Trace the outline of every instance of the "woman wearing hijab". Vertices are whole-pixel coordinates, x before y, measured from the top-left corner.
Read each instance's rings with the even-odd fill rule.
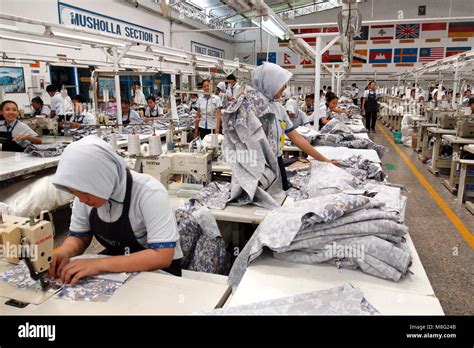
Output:
[[[73,204],[69,236],[63,243],[58,252],[54,254],[49,273],[51,277],[59,277],[63,283],[75,283],[81,278],[105,272],[135,272],[162,269],[175,275],[181,276],[181,268],[180,264],[182,256],[176,224],[168,195],[163,185],[151,176],[129,171],[123,159],[117,155],[111,146],[97,137],[92,135],[70,144],[62,154],[52,183],[58,188],[70,192],[76,196]],[[111,256],[106,258],[76,260],[69,263],[70,258],[84,253],[91,242],[94,236],[105,249],[102,253]]]
[[[254,88],[259,92],[263,94],[271,111],[275,116],[274,128],[272,133],[277,135],[276,139],[269,139],[271,144],[275,144],[274,151],[278,159],[282,179],[283,189],[287,190],[289,187],[282,157],[283,153],[284,137],[285,133],[293,144],[310,156],[319,161],[332,163],[338,165],[337,161],[327,159],[315,149],[311,145],[306,139],[299,135],[285,110],[279,101],[288,81],[291,77],[292,73],[273,63],[266,63],[256,68],[252,77],[252,83]]]
[[[217,84],[217,89],[216,93],[219,97],[221,101],[221,105],[222,109],[225,109],[227,106],[226,89],[227,91],[226,83],[223,81],[222,81]]]
[[[287,101],[286,106],[286,110],[295,128],[302,126],[308,126],[310,125],[310,121],[307,115],[298,108],[298,103],[295,99],[291,99]]]

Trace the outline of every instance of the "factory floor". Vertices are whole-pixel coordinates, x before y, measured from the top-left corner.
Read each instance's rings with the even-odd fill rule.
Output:
[[[394,147],[399,148],[432,187],[470,233],[474,235],[474,217],[464,207],[457,204],[456,196],[451,194],[442,184],[442,180],[448,177],[445,175],[435,176],[427,170],[427,165],[421,163],[413,149],[388,142],[387,137],[393,138],[392,133],[383,126],[379,125],[376,133],[369,133],[370,138],[376,143],[389,147],[390,151],[382,160],[384,168],[390,182],[406,186],[404,193],[408,198],[408,202],[406,214],[406,223],[410,229],[410,234],[436,295],[440,302],[446,315],[474,315],[474,307],[474,251],[458,230],[459,222],[455,227],[446,214],[446,207],[443,211]],[[63,213],[62,227],[55,238],[56,247],[60,245],[66,236],[68,221],[71,211],[67,208]],[[96,241],[86,252],[97,252],[102,249]]]
[[[382,160],[384,168],[390,182],[406,186],[405,194],[408,198],[408,202],[406,214],[406,223],[410,230],[410,234],[435,293],[441,304],[446,315],[474,315],[474,308],[474,252],[472,242],[472,236],[474,232],[474,216],[464,206],[457,203],[457,197],[449,192],[441,182],[449,176],[443,175],[435,176],[428,171],[428,165],[421,163],[416,152],[412,149],[389,141],[387,137],[393,138],[392,133],[386,128],[379,124],[376,133],[370,133],[369,137],[376,143],[387,147],[391,150]],[[422,184],[419,179],[409,167],[400,154],[395,150],[395,146],[400,149],[446,204],[443,209],[438,205],[433,196]],[[449,208],[459,219],[455,225],[449,218]],[[471,235],[471,247],[461,233],[463,226],[465,235]]]

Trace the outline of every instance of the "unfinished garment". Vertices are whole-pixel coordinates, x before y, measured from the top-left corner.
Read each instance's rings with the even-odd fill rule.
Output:
[[[181,248],[183,253],[182,268],[194,271],[219,274],[227,274],[230,267],[230,257],[225,249],[225,243],[222,237],[214,217],[208,209],[195,200],[192,200],[180,206],[175,213],[180,239]]]
[[[383,171],[379,165],[376,165],[366,159],[362,158],[359,154],[358,156],[353,156],[344,160],[340,161],[342,168],[359,179],[360,180],[364,181],[368,179],[372,179],[378,181],[385,181],[386,175]]]
[[[261,223],[235,261],[229,276],[229,281],[233,288],[237,287],[249,263],[260,255],[264,247],[270,248],[274,253],[274,257],[294,262],[310,263],[333,262],[339,267],[359,268],[369,274],[386,279],[397,281],[406,274],[411,263],[411,255],[402,241],[408,230],[405,225],[398,223],[398,214],[380,211],[382,217],[374,224],[374,209],[380,209],[380,204],[365,196],[340,193],[302,200],[270,212]],[[343,219],[344,225],[338,225],[338,219]],[[299,234],[304,234],[304,238],[296,239]],[[345,254],[347,247],[352,254]]]
[[[55,143],[53,144],[30,144],[25,148],[24,153],[26,153],[36,157],[41,157],[43,158],[60,156],[68,144],[62,143]]]
[[[225,135],[223,143],[223,153],[232,170],[231,192],[230,201],[240,205],[254,204],[271,210],[279,206],[272,196],[282,195],[280,172],[276,156],[273,149],[280,144],[276,144],[276,136],[273,132],[273,125],[276,121],[275,116],[269,108],[266,97],[252,89],[248,89],[246,95],[242,95],[238,100],[230,104],[228,108],[224,111],[222,117],[223,131]]]
[[[375,315],[380,314],[365,298],[363,293],[359,288],[355,288],[350,284],[345,284],[339,287],[306,293],[238,306],[230,307],[215,310],[205,313],[215,315]]]

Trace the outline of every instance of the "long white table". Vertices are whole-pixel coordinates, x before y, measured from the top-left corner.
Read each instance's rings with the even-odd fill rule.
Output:
[[[371,149],[354,149],[342,147],[320,146],[315,146],[315,149],[323,155],[328,158],[336,160],[343,160],[355,155],[360,155],[364,158],[374,163],[382,163],[376,151]]]
[[[35,157],[29,154],[21,153],[18,161],[15,157],[15,152],[2,151],[0,154],[0,182],[5,180],[40,171],[57,166],[60,156],[45,158]]]
[[[311,265],[287,262],[275,259],[268,255],[263,255],[250,264],[240,283],[225,307],[241,305],[309,292],[332,288],[348,283],[361,289],[369,302],[384,315],[443,315],[444,313],[440,304],[436,297],[410,237],[408,235],[407,242],[413,254],[413,264],[410,270],[414,273],[408,275],[397,283],[379,278],[366,274],[359,270],[338,269],[333,265],[323,264]]]

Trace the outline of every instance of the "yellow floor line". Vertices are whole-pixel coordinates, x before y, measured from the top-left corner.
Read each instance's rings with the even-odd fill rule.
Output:
[[[377,127],[391,145],[397,152],[415,175],[444,213],[456,228],[472,249],[474,249],[474,236],[470,231],[446,203],[430,184],[413,163],[394,142],[384,129],[379,124]]]

